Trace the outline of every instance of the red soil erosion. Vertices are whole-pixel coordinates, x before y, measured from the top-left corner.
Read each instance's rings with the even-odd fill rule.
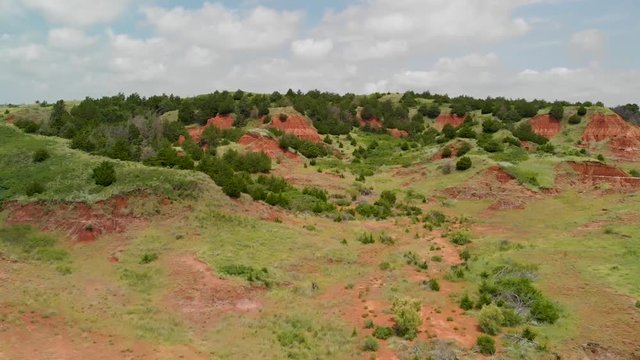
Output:
[[[191,255],[181,255],[171,258],[170,290],[165,299],[166,303],[193,324],[203,327],[213,325],[222,315],[235,312],[246,314],[258,311],[262,306],[261,302],[257,300],[259,294],[263,292],[264,288],[248,286],[238,279],[224,279],[214,274],[206,263]]]
[[[190,127],[186,129],[190,137],[197,143],[201,140],[202,135],[206,127],[200,126],[193,126],[195,127]],[[180,135],[178,141],[179,144],[183,144],[186,139],[183,135]]]
[[[635,188],[640,188],[640,178],[631,177],[621,169],[597,162],[584,162],[580,163],[574,162],[569,162],[570,167],[577,173],[579,174],[579,181],[583,183],[593,184],[606,183],[617,187],[626,188],[630,187]]]
[[[316,130],[307,119],[299,115],[289,115],[286,120],[282,121],[278,115],[274,115],[269,126],[285,132],[284,133],[293,135],[301,139],[317,143],[321,143],[321,138]]]
[[[362,119],[359,114],[357,118],[360,127],[363,128],[367,126],[372,129],[380,129],[383,127],[382,123],[378,118],[374,117],[371,118],[367,120]]]
[[[235,120],[232,115],[228,114],[226,115],[220,115],[220,114],[215,117],[210,119],[209,119],[206,126],[215,126],[220,129],[222,130],[232,128]]]
[[[93,241],[99,236],[112,233],[123,233],[130,225],[143,221],[133,216],[128,208],[129,200],[128,196],[117,196],[107,200],[98,202],[92,205],[78,202],[64,202],[53,205],[49,203],[33,203],[22,205],[15,202],[9,203],[3,207],[8,212],[7,224],[31,224],[45,231],[61,231],[71,238],[79,242],[88,242]]]
[[[437,117],[434,126],[438,131],[442,131],[442,130],[446,124],[449,124],[456,128],[460,127],[464,121],[464,117],[460,117],[456,115],[452,114],[442,114]]]
[[[396,138],[401,138],[406,137],[409,135],[407,131],[403,130],[395,129],[387,129],[390,135]]]
[[[457,199],[468,200],[493,200],[496,202],[489,207],[490,210],[523,209],[527,203],[536,198],[537,194],[521,185],[517,180],[503,170],[498,166],[493,166],[485,171],[476,175],[464,184],[443,190],[447,195]]]
[[[548,139],[550,139],[557,135],[561,130],[561,125],[560,121],[553,119],[550,115],[546,114],[536,116],[530,120],[530,124],[533,132]]]
[[[293,160],[299,159],[298,155],[289,151],[283,150],[279,145],[278,141],[272,138],[251,133],[247,133],[240,138],[238,143],[245,146],[254,152],[263,152],[272,159],[285,158]]]
[[[587,143],[592,142],[609,141],[609,147],[620,157],[633,159],[640,151],[640,127],[628,123],[617,114],[613,115],[594,114],[591,118],[582,137],[582,141]]]

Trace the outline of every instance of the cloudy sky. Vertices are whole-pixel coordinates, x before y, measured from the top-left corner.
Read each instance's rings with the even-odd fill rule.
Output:
[[[429,90],[454,95],[497,96],[576,100],[601,100],[610,105],[640,101],[640,52],[637,38],[640,34],[640,0],[628,0],[259,0],[203,2],[199,0],[0,0],[0,103],[21,103],[39,100],[71,99],[135,92],[145,95],[171,93],[186,96],[222,89],[269,92],[293,89],[364,93],[379,91]]]

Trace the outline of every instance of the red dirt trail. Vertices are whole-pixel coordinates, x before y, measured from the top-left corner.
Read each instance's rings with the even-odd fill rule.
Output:
[[[543,115],[539,115],[534,117],[530,120],[530,124],[533,132],[548,139],[555,137],[561,130],[561,123],[547,114]]]

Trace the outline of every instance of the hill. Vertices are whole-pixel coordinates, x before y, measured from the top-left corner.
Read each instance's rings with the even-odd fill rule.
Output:
[[[168,358],[308,358],[451,359],[484,358],[494,353],[503,358],[637,358],[640,327],[640,219],[640,155],[636,137],[640,129],[601,104],[451,97],[428,93],[345,95],[317,92],[262,95],[239,91],[213,93],[192,98],[123,96],[1,109],[0,128],[0,355],[9,358]]]

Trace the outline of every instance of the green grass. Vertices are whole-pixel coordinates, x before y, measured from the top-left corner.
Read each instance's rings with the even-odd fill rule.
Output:
[[[201,173],[149,167],[136,163],[111,160],[116,166],[117,182],[106,188],[96,185],[91,177],[92,169],[105,159],[68,148],[68,141],[62,139],[26,134],[11,126],[0,125],[0,186],[0,199],[24,201],[47,200],[56,200],[93,202],[108,198],[114,195],[140,190],[146,190],[173,198],[177,198],[194,194],[200,186],[212,183]],[[50,152],[51,157],[40,163],[33,163],[32,159],[34,151],[45,148]],[[45,191],[30,197],[25,194],[28,185],[34,182],[43,184]]]

